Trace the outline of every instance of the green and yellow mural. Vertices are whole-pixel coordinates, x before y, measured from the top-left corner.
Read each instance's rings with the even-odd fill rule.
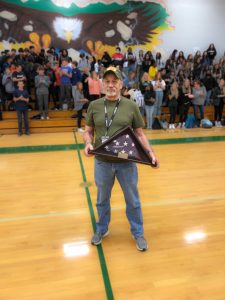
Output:
[[[43,48],[47,48],[53,46],[59,49],[74,49],[77,51],[84,51],[101,58],[104,51],[108,51],[110,54],[114,52],[115,46],[119,45],[122,49],[132,45],[134,49],[152,50],[161,42],[159,38],[161,33],[172,28],[169,23],[166,5],[161,1],[131,1],[119,0],[115,1],[107,0],[102,0],[98,1],[92,0],[2,0],[0,3],[0,49],[23,48],[34,45],[37,51]]]

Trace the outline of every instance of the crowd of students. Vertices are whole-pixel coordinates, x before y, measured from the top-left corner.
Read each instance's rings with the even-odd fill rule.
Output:
[[[98,61],[92,56],[81,53],[78,61],[74,61],[68,56],[68,51],[64,49],[57,53],[53,46],[47,51],[43,49],[37,54],[33,45],[26,49],[19,48],[18,52],[14,49],[2,51],[0,58],[0,92],[1,110],[16,110],[18,115],[18,134],[22,135],[22,115],[24,118],[26,135],[30,133],[28,118],[29,101],[35,101],[41,119],[49,119],[48,113],[50,100],[53,105],[49,109],[62,110],[77,110],[78,131],[82,132],[81,124],[82,110],[87,108],[89,102],[105,95],[102,85],[102,77],[105,69],[111,65],[121,69],[124,78],[122,94],[137,103],[143,116],[146,115],[147,129],[152,128],[154,118],[161,118],[161,106],[168,106],[170,116],[168,128],[174,129],[177,113],[180,119],[176,127],[185,127],[186,122],[190,107],[193,106],[197,127],[199,124],[198,119],[204,119],[204,105],[214,105],[214,116],[215,126],[222,126],[221,122],[225,100],[225,55],[219,58],[215,47],[212,43],[204,52],[197,51],[194,55],[190,54],[185,57],[184,52],[175,49],[168,58],[164,60],[159,52],[154,54],[150,51],[145,52],[141,49],[136,54],[130,46],[124,54],[117,46],[115,52],[111,57],[106,51]],[[31,93],[34,88],[36,93]],[[35,99],[30,99],[33,94]]]

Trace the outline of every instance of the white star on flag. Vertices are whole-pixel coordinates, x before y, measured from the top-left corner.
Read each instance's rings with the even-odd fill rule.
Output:
[[[113,138],[109,143],[104,146],[104,150],[107,154],[111,154],[113,156],[117,157],[119,152],[120,153],[127,155],[129,159],[141,159],[136,143],[132,136],[126,133],[126,134]]]

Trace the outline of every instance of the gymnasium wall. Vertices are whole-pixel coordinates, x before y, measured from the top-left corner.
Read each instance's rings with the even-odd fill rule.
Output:
[[[173,49],[184,50],[185,54],[199,50],[204,51],[210,43],[214,43],[221,56],[225,49],[224,29],[225,25],[225,0],[161,0],[157,1],[151,0],[146,1],[104,0],[0,0],[0,50],[4,49],[34,46],[38,51],[42,48],[47,48],[53,45],[58,49],[65,48],[70,49],[70,54],[75,57],[82,51],[93,54],[100,58],[104,51],[113,53],[116,45],[120,45],[124,52],[127,46],[132,45],[135,51],[142,49],[146,50],[159,51],[166,57]]]

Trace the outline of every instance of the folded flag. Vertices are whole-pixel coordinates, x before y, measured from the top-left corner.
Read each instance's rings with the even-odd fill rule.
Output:
[[[135,162],[154,166],[152,163],[151,157],[149,155],[130,126],[127,127],[118,132],[99,146],[89,152],[89,153],[97,155],[104,157],[114,157],[118,159],[131,161]]]

